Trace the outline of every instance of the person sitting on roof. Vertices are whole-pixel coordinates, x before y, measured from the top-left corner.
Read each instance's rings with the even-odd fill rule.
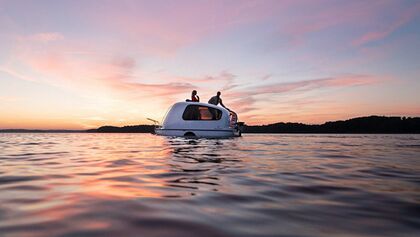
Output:
[[[197,91],[195,90],[193,90],[191,94],[191,99],[186,99],[186,102],[199,102],[200,99],[198,95],[197,96]]]
[[[199,102],[200,100],[199,96],[197,95],[197,91],[195,90],[193,90],[191,96],[191,101],[194,102]]]

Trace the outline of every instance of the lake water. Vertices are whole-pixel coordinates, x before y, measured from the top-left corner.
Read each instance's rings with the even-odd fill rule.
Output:
[[[335,236],[420,236],[420,135],[310,135],[306,134],[252,135],[246,134],[240,138],[219,140],[211,139],[194,140],[161,137],[148,134],[0,134],[0,237],[17,236],[115,236],[119,237],[132,236],[213,236]]]

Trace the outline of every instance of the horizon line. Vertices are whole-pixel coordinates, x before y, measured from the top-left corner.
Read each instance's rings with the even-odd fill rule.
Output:
[[[336,120],[330,121],[326,121],[322,123],[311,124],[300,122],[286,122],[282,121],[271,123],[265,124],[251,125],[247,125],[245,122],[245,126],[266,126],[281,123],[301,124],[306,125],[322,125],[331,122],[347,121],[349,120],[361,118],[378,117],[409,119],[420,118],[420,116],[398,116],[376,115],[369,115],[367,116],[362,116],[354,117],[346,119]],[[80,131],[81,132],[108,126],[111,127],[118,127],[139,126],[155,126],[157,125],[149,124],[134,124],[130,125],[117,126],[111,125],[104,125],[97,127],[93,128],[81,129],[69,129],[61,128],[53,129],[31,128],[1,128],[0,126],[0,131],[9,130],[14,130],[35,131],[61,131],[76,132]]]

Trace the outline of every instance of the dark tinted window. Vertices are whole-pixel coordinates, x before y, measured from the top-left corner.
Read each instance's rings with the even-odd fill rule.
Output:
[[[220,120],[222,115],[222,111],[220,110],[204,106],[194,105],[188,105],[185,110],[183,114],[183,119],[186,120]]]

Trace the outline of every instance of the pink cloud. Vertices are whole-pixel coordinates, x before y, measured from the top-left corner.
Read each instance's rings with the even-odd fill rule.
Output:
[[[383,29],[377,29],[366,33],[359,38],[353,41],[353,45],[358,46],[374,41],[376,41],[384,38],[391,34],[396,30],[413,19],[414,17],[419,15],[420,9],[420,3],[417,3],[417,4],[407,9],[406,9],[400,13],[396,20],[394,20],[391,24],[387,24],[381,27]]]
[[[41,47],[44,50],[37,50],[44,41],[35,40],[30,43],[21,41],[17,44],[13,59],[9,61],[7,65],[0,67],[0,71],[22,80],[26,80],[35,81],[76,91],[80,94],[88,94],[92,91],[97,93],[103,92],[115,97],[133,100],[156,100],[161,102],[165,102],[177,95],[184,94],[188,97],[189,93],[195,87],[191,84],[186,82],[184,78],[174,78],[171,80],[164,79],[162,83],[145,83],[145,74],[139,68],[135,59],[129,56],[113,55],[108,55],[98,52],[93,49],[87,51],[79,45],[69,42],[58,45],[50,45]],[[25,68],[24,73],[18,73],[17,68]],[[156,80],[160,79],[158,74]]]
[[[248,90],[254,95],[258,94],[279,93],[283,93],[297,90],[301,91],[305,91],[323,88],[340,87],[357,86],[373,84],[378,82],[382,79],[372,76],[366,75],[345,75],[343,76],[317,79],[285,83],[279,83],[262,86],[255,87]]]
[[[47,42],[55,41],[64,39],[64,37],[61,33],[55,32],[43,32],[45,33],[40,33],[32,35],[26,36],[24,39],[32,40],[46,43]]]
[[[239,2],[231,1],[199,1],[161,2],[148,2],[140,5],[138,1],[123,1],[117,2],[111,1],[107,1],[99,9],[96,5],[88,6],[80,13],[86,18],[90,20],[94,27],[102,31],[111,32],[115,35],[115,40],[123,39],[125,45],[129,44],[139,52],[156,56],[169,56],[173,55],[180,49],[198,42],[203,39],[208,39],[224,33],[228,30],[248,24],[252,24],[265,19],[268,17],[279,13],[278,10],[284,8],[291,3],[288,1],[264,1],[247,0]]]
[[[17,78],[21,80],[32,81],[36,81],[32,77],[24,75],[11,68],[10,68],[7,66],[1,66],[0,68],[0,72],[6,73],[7,74],[15,78]]]
[[[363,75],[349,74],[333,77],[293,82],[266,84],[268,85],[241,88],[237,88],[227,93],[223,93],[224,104],[230,108],[240,113],[242,118],[251,121],[262,121],[259,114],[269,115],[269,119],[264,118],[264,121],[275,121],[275,117],[272,110],[276,111],[281,110],[286,114],[288,110],[293,109],[288,113],[297,114],[303,111],[310,114],[310,107],[317,108],[311,113],[316,113],[324,104],[326,108],[332,109],[333,105],[327,101],[321,101],[318,99],[296,99],[296,95],[303,95],[308,92],[316,92],[320,90],[325,90],[335,88],[345,88],[359,86],[366,86],[380,83],[389,78],[385,77],[380,77],[369,75]],[[293,100],[289,101],[285,101],[281,104],[273,97],[283,95],[288,95],[292,95]],[[285,106],[285,108],[280,107]]]
[[[309,34],[339,26],[348,28],[356,25],[363,25],[372,20],[372,18],[376,18],[381,10],[393,5],[392,1],[379,1],[375,2],[355,1],[347,1],[334,4],[329,1],[321,1],[296,1],[289,5],[288,10],[285,14],[279,16],[279,21],[277,24],[278,29],[276,39],[280,37],[288,39],[287,48],[294,48],[303,44]]]
[[[223,71],[215,75],[204,76],[200,78],[178,77],[161,73],[148,74],[142,71],[134,58],[129,56],[106,54],[94,48],[90,48],[67,39],[63,39],[59,44],[45,45],[45,40],[55,39],[54,34],[50,35],[42,33],[27,37],[25,41],[17,41],[14,49],[13,56],[5,66],[0,67],[0,70],[18,79],[35,81],[72,90],[82,94],[92,91],[109,93],[109,95],[127,99],[162,102],[168,106],[176,98],[188,98],[192,89],[206,90],[213,88],[224,91],[229,91],[236,87],[235,80],[236,76],[228,71]],[[22,74],[16,73],[22,70]]]
[[[210,85],[218,85],[218,90],[224,91],[228,91],[238,86],[235,83],[236,75],[233,74],[227,71],[222,71],[222,72],[215,76],[207,76],[200,78],[193,78],[189,80],[194,82],[198,84],[202,87],[207,87]]]
[[[150,84],[132,82],[120,81],[116,83],[111,83],[112,88],[123,91],[125,93],[138,93],[136,97],[144,97],[147,95],[152,95],[155,97],[168,96],[176,94],[183,94],[188,95],[194,87],[194,86],[188,83],[172,83]]]
[[[390,34],[414,18],[419,12],[419,3],[415,3],[407,5],[397,1],[388,0],[376,1],[350,1],[335,2],[319,0],[321,1],[296,1],[287,5],[286,10],[280,11],[283,14],[269,15],[266,17],[277,21],[273,24],[276,30],[270,37],[268,44],[269,49],[275,49],[280,47],[288,49],[294,49],[302,45],[307,42],[310,36],[316,36],[320,34],[329,34],[328,30],[339,30],[341,33],[343,29],[352,34],[342,36],[346,42],[342,42],[343,48],[347,45],[359,46],[371,41],[382,39]],[[355,35],[359,34],[362,30],[362,36],[355,39]]]

